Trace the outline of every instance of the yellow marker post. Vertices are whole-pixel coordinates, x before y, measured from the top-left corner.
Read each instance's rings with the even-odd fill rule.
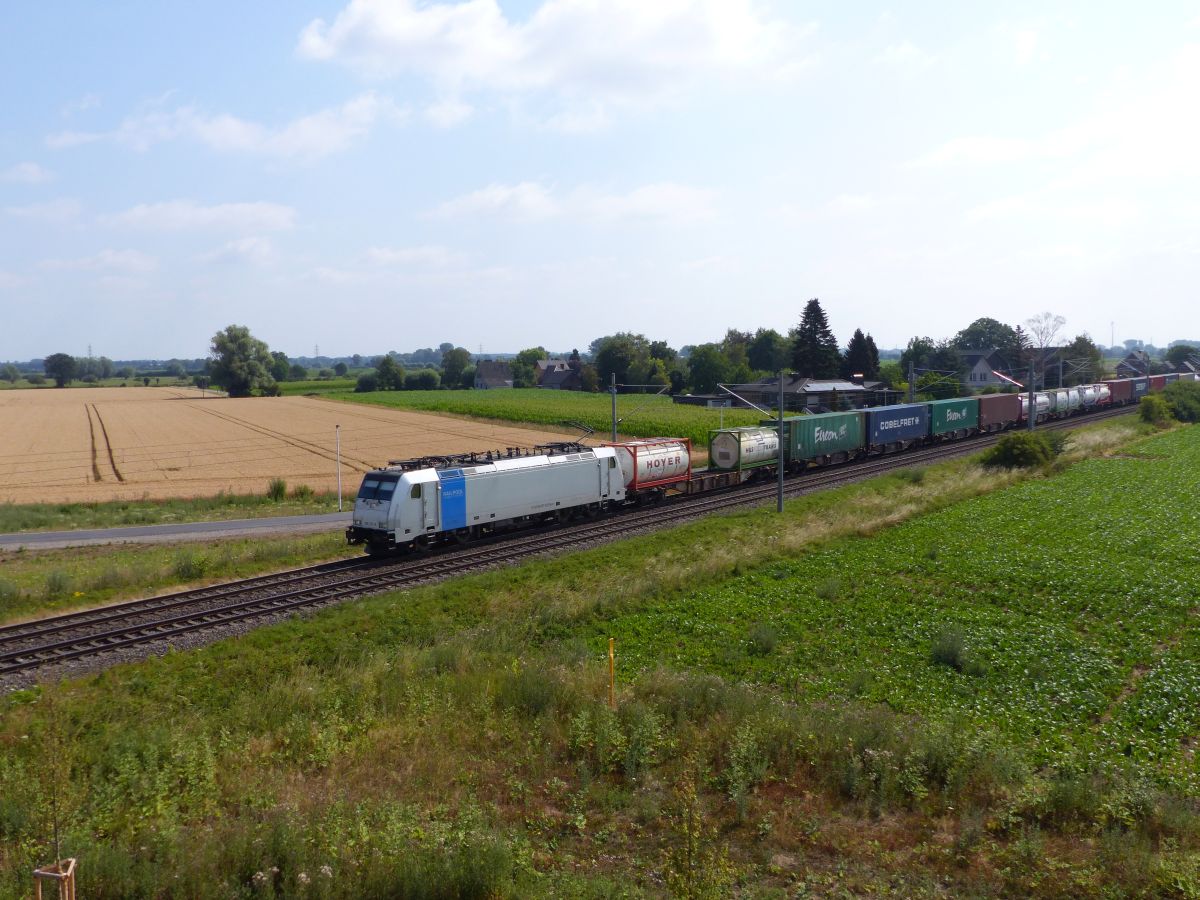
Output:
[[[610,683],[609,700],[610,708],[615,710],[616,706],[615,699],[615,640],[610,637],[609,642]]]

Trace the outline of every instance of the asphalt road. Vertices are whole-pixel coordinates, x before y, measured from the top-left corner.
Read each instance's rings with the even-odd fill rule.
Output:
[[[206,522],[49,532],[31,532],[0,534],[0,551],[39,548],[46,549],[117,543],[140,543],[162,541],[202,541],[213,538],[279,533],[316,532],[343,529],[350,523],[352,513],[348,510],[341,513],[314,515],[273,517]]]

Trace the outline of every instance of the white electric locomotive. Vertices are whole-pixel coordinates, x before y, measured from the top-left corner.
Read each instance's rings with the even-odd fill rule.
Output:
[[[424,549],[449,536],[463,541],[505,526],[539,520],[564,520],[574,513],[593,515],[626,498],[626,481],[614,447],[590,448],[572,444],[538,447],[531,455],[507,454],[470,455],[398,462],[366,474],[354,505],[353,520],[346,537],[351,544],[365,544],[368,553],[377,554],[398,548]]]

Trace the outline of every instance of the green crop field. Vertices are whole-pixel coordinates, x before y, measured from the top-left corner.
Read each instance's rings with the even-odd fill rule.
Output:
[[[105,897],[1061,897],[1200,897],[1200,786],[1193,752],[1200,727],[1200,640],[1195,638],[1200,428],[1137,439],[1130,423],[1108,423],[1083,435],[1061,472],[986,472],[965,459],[792,500],[781,516],[768,507],[719,517],[570,555],[344,605],[214,645],[0,698],[0,896],[27,892],[31,867],[50,860],[49,834],[57,808],[65,854],[80,859],[80,896]],[[608,706],[608,638],[616,638],[616,709]]]
[[[515,422],[571,427],[566,423],[576,422],[592,428],[600,438],[609,435],[611,427],[611,399],[610,395],[534,389],[484,391],[409,391],[333,394],[339,399],[408,409],[450,413]],[[617,403],[618,433],[638,437],[689,437],[696,448],[707,447],[708,431],[718,428],[723,420],[725,426],[757,424],[763,416],[752,410],[720,410],[672,403],[670,397],[651,395],[619,395]]]
[[[1132,763],[1191,796],[1200,796],[1200,777],[1190,743],[1200,734],[1200,558],[1200,515],[1194,505],[1200,489],[1200,429],[1188,428],[1151,440],[1133,457],[1084,461],[1053,480],[1035,480],[914,520],[869,540],[850,541],[739,577],[650,610],[638,610],[604,626],[618,636],[631,663],[648,669],[668,659],[675,666],[716,671],[727,677],[770,684],[805,703],[841,702],[851,697],[1000,734],[1023,748],[1038,763],[1070,768]],[[773,634],[779,649],[761,657],[742,651],[754,626]],[[948,664],[933,659],[939,640],[947,645]]]

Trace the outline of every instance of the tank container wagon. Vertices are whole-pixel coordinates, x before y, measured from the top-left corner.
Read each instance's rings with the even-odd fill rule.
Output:
[[[690,439],[658,437],[618,443],[607,443],[602,446],[614,449],[622,474],[627,499],[636,502],[662,499],[668,491],[687,491],[692,475],[692,452]]]
[[[746,426],[710,432],[709,442],[709,468],[717,471],[742,473],[747,476],[756,474],[755,470],[775,465],[779,462],[780,450],[779,433],[777,428]]]
[[[399,548],[425,549],[448,538],[463,541],[509,527],[540,521],[563,521],[575,514],[593,516],[626,499],[625,477],[615,448],[565,444],[540,447],[527,455],[516,452],[481,457],[476,454],[395,462],[366,474],[355,501],[352,522],[346,533],[349,544],[365,544],[369,554],[378,554]]]

